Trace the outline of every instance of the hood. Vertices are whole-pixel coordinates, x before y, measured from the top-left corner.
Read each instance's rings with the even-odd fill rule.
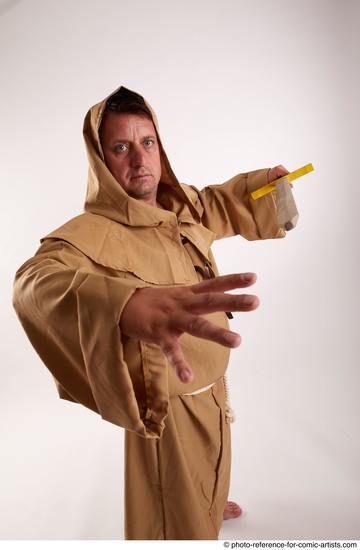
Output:
[[[83,131],[89,162],[89,167],[85,211],[95,214],[101,215],[114,221],[129,225],[144,226],[151,226],[158,225],[164,218],[165,211],[129,196],[117,181],[106,166],[99,136],[99,129],[107,100],[115,93],[122,89],[131,93],[138,93],[121,86],[105,98],[89,109],[85,118]],[[200,221],[201,214],[191,201],[178,181],[171,167],[160,138],[157,118],[150,104],[143,98],[152,116],[159,144],[162,171],[158,189],[158,199],[164,206],[183,220],[189,219]]]

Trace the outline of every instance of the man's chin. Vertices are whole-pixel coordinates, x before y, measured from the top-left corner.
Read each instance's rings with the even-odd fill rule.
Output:
[[[140,186],[137,186],[127,190],[128,195],[135,199],[141,200],[145,200],[147,202],[151,202],[152,198],[156,199],[157,193],[157,186],[158,185],[154,186],[153,182],[146,184],[148,182],[144,182],[144,184]]]
[[[134,190],[134,192],[141,192],[142,189],[151,189],[155,187],[155,181],[153,176],[151,175],[148,175],[144,176],[131,178],[128,186],[129,190]]]

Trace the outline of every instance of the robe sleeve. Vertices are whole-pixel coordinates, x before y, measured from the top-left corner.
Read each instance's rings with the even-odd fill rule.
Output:
[[[149,390],[154,397],[151,401],[151,415],[147,409],[149,403],[146,395],[143,403],[138,403],[127,364],[124,358],[122,339],[119,323],[121,314],[127,302],[137,289],[146,285],[126,278],[98,274],[79,266],[71,267],[62,263],[57,255],[46,252],[37,254],[21,266],[16,273],[13,290],[13,305],[20,321],[31,343],[54,377],[60,397],[81,404],[99,414],[105,420],[134,432],[145,438],[159,438],[164,428],[164,420],[167,414],[168,403],[167,372],[157,373]],[[74,248],[74,258],[80,257],[82,253]]]
[[[250,193],[268,183],[267,174],[271,168],[267,168],[239,174],[222,184],[208,186],[199,191],[195,186],[190,186],[197,194],[197,198],[203,208],[202,224],[216,234],[216,239],[237,235],[241,235],[248,240],[255,240],[285,237],[286,233],[279,225],[277,217],[276,192],[274,191],[256,200],[251,199]]]

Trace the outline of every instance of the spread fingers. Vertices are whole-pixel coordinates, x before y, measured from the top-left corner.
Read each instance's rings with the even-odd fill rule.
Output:
[[[183,331],[197,337],[213,341],[227,347],[235,347],[239,346],[241,342],[241,338],[239,334],[227,330],[209,321],[202,317],[198,316],[189,315],[184,321]]]
[[[234,295],[215,292],[209,292],[200,294],[193,295],[183,300],[182,305],[188,311],[194,314],[203,314],[221,311],[251,311],[255,309],[259,306],[259,300],[257,296],[248,294]]]
[[[233,274],[218,276],[214,278],[208,279],[195,284],[190,287],[193,293],[196,294],[204,292],[223,292],[239,288],[244,288],[250,286],[256,282],[257,277],[255,273],[249,272],[250,273]]]
[[[175,370],[178,377],[184,383],[190,383],[193,379],[193,375],[192,371],[187,363],[180,345],[177,338],[165,341],[163,341],[160,346],[162,350],[169,362]]]

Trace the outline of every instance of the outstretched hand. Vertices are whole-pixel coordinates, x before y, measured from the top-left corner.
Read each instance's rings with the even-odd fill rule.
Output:
[[[256,309],[259,304],[258,296],[245,294],[237,295],[225,294],[225,291],[251,286],[256,280],[256,273],[244,273],[220,276],[191,285],[176,287],[148,287],[139,289],[131,296],[123,310],[119,323],[121,331],[126,335],[135,339],[154,343],[160,347],[182,382],[187,384],[193,380],[193,373],[185,358],[178,339],[185,332],[194,336],[210,340],[231,348],[239,346],[241,341],[240,335],[220,327],[204,318],[200,315],[220,311],[250,311]]]

